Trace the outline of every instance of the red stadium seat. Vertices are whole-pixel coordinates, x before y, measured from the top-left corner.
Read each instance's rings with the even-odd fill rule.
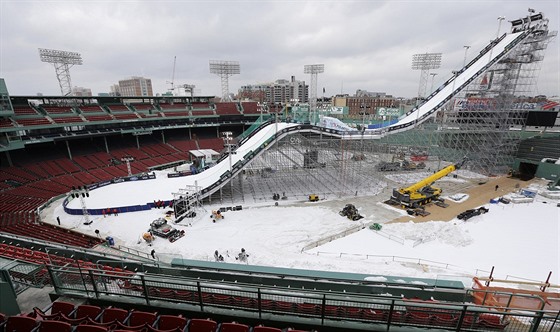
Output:
[[[44,320],[42,321],[41,321],[38,329],[37,332],[71,332],[72,330],[72,325],[66,322],[54,320]]]
[[[29,332],[33,330],[37,326],[37,322],[34,318],[23,316],[10,316],[7,320],[6,324],[4,327],[4,331],[8,331]]]
[[[157,313],[146,312],[140,311],[132,311],[132,312],[126,321],[124,322],[117,321],[117,325],[119,329],[125,329],[140,330],[154,324],[157,318]]]
[[[276,328],[261,326],[257,326],[253,328],[252,332],[280,332],[283,330]]]
[[[150,326],[148,328],[149,331],[157,332],[170,331],[168,332],[180,330],[181,332],[187,324],[187,319],[181,316],[167,315],[160,315],[158,321],[157,325],[157,329]]]
[[[191,319],[188,325],[188,332],[215,332],[218,324],[214,321],[209,319]]]
[[[102,326],[90,325],[85,325],[81,324],[83,325],[77,325],[75,330],[73,331],[76,332],[107,332],[108,330],[108,328]]]
[[[249,326],[242,324],[231,322],[233,323],[222,323],[220,327],[220,332],[248,332],[249,330]]]

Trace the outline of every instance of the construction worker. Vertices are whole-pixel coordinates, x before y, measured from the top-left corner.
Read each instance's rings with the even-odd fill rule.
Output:
[[[241,262],[247,262],[247,259],[249,256],[246,252],[244,248],[241,248],[241,251],[236,258],[236,260],[239,260]]]
[[[154,241],[154,236],[150,233],[152,232],[145,232],[142,237],[147,242],[149,246],[152,246],[152,242]]]

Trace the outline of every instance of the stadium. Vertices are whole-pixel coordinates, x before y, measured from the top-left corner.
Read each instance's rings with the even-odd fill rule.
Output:
[[[468,204],[469,218],[484,218],[482,210],[473,210],[491,200],[500,205],[545,202],[548,215],[557,215],[560,144],[557,106],[525,97],[535,81],[548,43],[556,36],[542,12],[512,21],[509,31],[493,39],[475,57],[399,119],[351,129],[329,109],[300,104],[266,105],[251,101],[214,102],[212,96],[111,97],[10,96],[8,85],[0,78],[0,146],[3,150],[0,189],[0,291],[0,323],[4,331],[375,331],[379,330],[558,331],[560,308],[555,262],[550,262],[551,273],[540,280],[524,275],[513,281],[497,277],[492,270],[471,271],[429,261],[381,260],[379,265],[408,266],[394,275],[374,264],[348,258],[349,264],[321,257],[333,242],[368,232],[389,243],[411,241],[386,231],[397,219],[428,218],[416,220],[455,220],[455,212],[443,218],[451,197],[461,195],[477,182],[480,197]],[[414,238],[412,247],[430,245],[431,235]],[[345,215],[336,213],[352,202],[360,211]],[[273,230],[247,220],[270,220]],[[532,184],[520,192],[519,182],[536,178]],[[429,187],[437,180],[447,198],[441,199],[437,188]],[[527,104],[538,104],[538,110],[527,111]],[[417,183],[430,191],[412,190]],[[412,191],[425,195],[413,201]],[[403,161],[402,156],[424,164]]]

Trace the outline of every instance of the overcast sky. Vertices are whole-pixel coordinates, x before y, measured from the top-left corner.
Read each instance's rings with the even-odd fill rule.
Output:
[[[39,61],[38,47],[79,52],[83,58],[83,65],[71,68],[72,85],[92,88],[94,95],[109,91],[111,85],[131,76],[151,77],[155,94],[169,90],[173,72],[173,60],[176,55],[175,85],[196,84],[196,95],[221,95],[220,77],[209,73],[209,60],[239,61],[242,73],[229,78],[229,92],[236,92],[241,85],[262,83],[292,77],[309,82],[310,77],[302,72],[305,64],[325,64],[325,70],[318,78],[318,95],[325,87],[327,97],[341,92],[352,94],[358,89],[383,92],[396,96],[411,97],[417,95],[420,73],[411,69],[412,55],[416,53],[443,52],[441,69],[436,69],[435,87],[451,77],[451,71],[461,67],[465,53],[463,45],[471,45],[466,58],[471,59],[498,33],[498,15],[512,21],[526,15],[529,7],[546,14],[551,30],[560,30],[560,4],[559,0],[503,1],[396,1],[189,1],[185,0],[163,1],[48,1],[0,0],[0,77],[5,78],[10,95],[33,95],[40,92],[46,95],[60,95],[60,90],[53,65]],[[556,38],[548,47],[534,94],[558,95],[560,90],[560,68],[559,43]],[[500,32],[509,31],[510,23],[504,20]]]

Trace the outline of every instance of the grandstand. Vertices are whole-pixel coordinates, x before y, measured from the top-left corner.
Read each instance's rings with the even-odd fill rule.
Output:
[[[520,77],[508,75],[504,87],[519,78],[530,80],[510,65],[530,52],[541,52],[543,48],[529,49],[529,42],[545,46],[549,37],[538,22],[541,18],[531,17],[532,24],[497,38],[458,73],[396,123],[361,133],[350,133],[309,124],[287,123],[274,118],[259,118],[261,111],[255,102],[212,103],[211,97],[48,97],[9,96],[4,80],[0,80],[0,95],[10,103],[0,114],[0,164],[0,248],[2,307],[0,330],[9,331],[134,331],[279,331],[290,328],[294,331],[408,330],[415,329],[486,331],[491,330],[524,331],[552,331],[558,328],[558,300],[548,294],[516,294],[483,287],[473,289],[459,281],[413,278],[367,280],[365,275],[252,266],[174,259],[170,265],[151,255],[126,247],[111,247],[106,239],[85,234],[40,220],[40,212],[55,200],[66,197],[73,187],[90,187],[92,197],[103,192],[102,186],[137,184],[150,170],[181,164],[190,159],[190,150],[207,149],[224,152],[215,166],[199,177],[187,177],[159,197],[166,199],[185,185],[201,186],[199,200],[235,203],[251,192],[256,201],[281,191],[297,198],[313,192],[342,196],[371,194],[374,189],[365,186],[384,183],[374,164],[401,151],[411,156],[413,150],[429,147],[430,163],[452,160],[459,154],[469,154],[478,168],[494,171],[510,165],[511,150],[521,139],[512,139],[508,128],[495,126],[498,116],[481,117],[455,110],[449,111],[448,123],[438,122],[438,115],[459,97],[475,94],[474,88],[490,70],[516,72]],[[557,136],[523,141],[516,152],[524,163],[558,155]],[[23,294],[28,287],[53,287],[53,304],[20,313],[15,293]],[[73,200],[72,214],[96,213],[102,209]],[[226,155],[222,132],[234,132],[234,154]],[[474,138],[470,130],[483,124],[487,132]],[[133,156],[131,178],[123,160]],[[505,150],[488,150],[498,140]],[[542,306],[516,307],[521,302]],[[433,128],[443,129],[430,137]],[[230,184],[231,193],[221,189]],[[498,157],[488,160],[491,151]],[[109,203],[117,197],[104,197]],[[493,115],[503,109],[491,109]],[[510,110],[517,117],[520,110]]]

